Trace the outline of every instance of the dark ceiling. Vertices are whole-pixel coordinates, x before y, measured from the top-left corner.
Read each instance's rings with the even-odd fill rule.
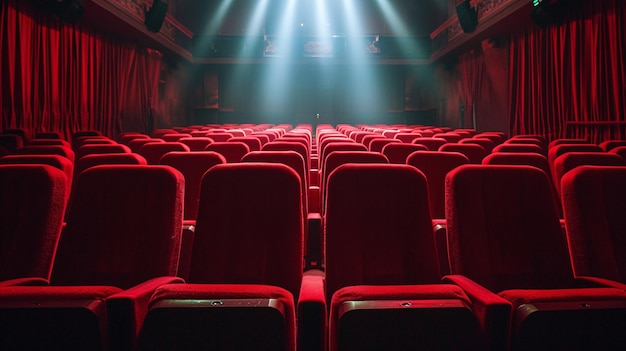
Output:
[[[448,6],[449,0],[352,0],[358,13],[347,14],[342,0],[325,0],[330,26],[335,34],[345,34],[348,14],[358,18],[366,34],[403,35],[421,36],[428,35],[448,18]],[[173,9],[174,16],[194,33],[201,34],[241,35],[246,34],[266,34],[280,19],[289,0],[268,0],[267,9],[263,16],[262,28],[253,30],[248,28],[257,6],[262,0],[231,0],[228,10],[223,17],[219,19],[219,26],[215,22],[215,16],[223,0],[177,0]],[[320,0],[297,0],[298,23],[315,22],[315,2]],[[384,15],[379,3],[389,3],[398,15],[398,19],[393,20]],[[394,33],[394,28],[400,20],[410,33]]]

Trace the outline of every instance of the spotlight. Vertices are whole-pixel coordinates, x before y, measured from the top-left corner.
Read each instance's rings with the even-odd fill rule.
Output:
[[[469,33],[473,32],[476,28],[478,23],[478,14],[475,8],[471,7],[470,0],[464,0],[463,2],[459,3],[456,7],[457,16],[462,29],[465,33]],[[539,1],[541,0],[534,0]]]

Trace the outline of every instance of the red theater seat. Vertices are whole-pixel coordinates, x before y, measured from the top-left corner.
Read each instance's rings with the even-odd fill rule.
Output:
[[[75,154],[70,147],[65,146],[61,145],[31,145],[33,146],[26,145],[17,151],[17,154],[29,155],[40,154],[48,154],[59,155],[65,157],[73,163],[74,163],[75,159]]]
[[[250,151],[260,151],[262,146],[260,140],[255,137],[249,136],[251,137],[234,137],[228,140],[230,142],[241,142],[247,145]]]
[[[139,150],[145,145],[151,143],[162,143],[166,142],[162,139],[154,138],[136,138],[129,141],[128,141],[127,145],[131,150],[134,153],[139,153]]]
[[[427,147],[423,145],[416,144],[404,143],[391,143],[384,146],[382,150],[382,154],[386,156],[390,163],[399,164],[406,164],[406,160],[408,156],[412,153],[416,151],[428,151]]]
[[[240,163],[214,166],[204,176],[188,285],[164,285],[153,296],[141,336],[142,349],[187,349],[202,345],[209,349],[247,349],[296,350],[296,302],[301,292],[303,273],[303,225],[299,177],[294,170],[285,165],[264,163]]]
[[[401,141],[397,139],[387,138],[375,138],[377,139],[373,139],[369,142],[369,146],[368,150],[371,152],[377,152],[382,153],[383,148],[387,145],[393,143],[402,143]]]
[[[626,167],[604,166],[580,166],[569,172],[562,178],[562,195],[567,233],[574,272],[577,276],[594,277],[601,279],[592,279],[607,285],[616,287],[626,290],[626,218],[624,214],[626,210]]]
[[[220,142],[216,141],[216,142],[209,144],[205,149],[205,151],[212,151],[216,152],[220,154],[226,159],[227,163],[236,163],[240,162],[244,155],[251,151],[250,150],[246,143],[240,142]]]
[[[139,149],[138,154],[142,155],[145,158],[149,165],[154,165],[158,164],[162,156],[170,152],[190,152],[190,148],[186,145],[182,143],[178,142],[163,142],[161,143],[149,143],[144,145]]]
[[[122,164],[147,165],[147,161],[141,155],[133,153],[112,153],[108,154],[98,154],[84,155],[81,159],[77,160],[74,171],[76,175],[78,175],[85,170],[93,166],[111,164]]]
[[[0,286],[18,284],[24,281],[36,280],[47,281],[50,277],[53,262],[62,227],[65,208],[69,191],[69,185],[65,173],[57,168],[49,165],[39,164],[2,164],[0,168],[0,229]],[[47,156],[59,158],[68,161],[59,156]],[[0,159],[5,162],[8,157]]]
[[[75,192],[68,211],[67,224],[61,236],[51,278],[51,286],[25,287],[0,289],[2,336],[3,347],[10,349],[99,349],[132,350],[136,333],[140,329],[148,300],[156,288],[162,284],[183,281],[172,277],[176,274],[181,240],[184,178],[178,171],[166,166],[109,165],[89,168],[76,179]]]
[[[68,190],[66,194],[66,201],[68,200],[74,176],[74,164],[66,158],[62,156],[52,154],[48,155],[45,154],[41,155],[36,154],[34,155],[9,155],[0,158],[0,164],[43,164],[52,166],[62,171],[66,175]]]
[[[601,152],[568,152],[556,158],[554,162],[553,171],[554,169],[553,178],[555,186],[559,194],[561,193],[561,179],[566,173],[579,166],[586,165],[609,166],[624,166],[626,163],[619,155]]]
[[[325,261],[325,291],[318,294],[329,309],[329,349],[418,349],[422,347],[433,347],[437,349],[480,348],[478,338],[478,322],[472,311],[470,300],[457,285],[439,284],[440,273],[428,202],[426,179],[417,169],[406,165],[382,164],[346,164],[336,169],[329,177],[326,202],[325,231],[326,254]]]
[[[545,150],[540,146],[535,144],[517,143],[503,143],[498,145],[493,148],[492,153],[530,153],[528,152],[536,153],[540,155],[546,155]]]
[[[407,164],[412,166],[418,169],[425,175],[428,182],[429,204],[432,217],[436,219],[441,219],[445,218],[445,178],[448,173],[455,168],[470,162],[466,156],[460,153],[452,152],[424,151],[419,151],[411,154],[407,157]]]
[[[547,175],[536,167],[488,165],[464,165],[453,170],[446,179],[446,213],[450,269],[454,275],[446,278],[458,283],[470,296],[475,289],[492,291],[512,303],[510,326],[507,332],[508,317],[493,327],[492,334],[499,335],[498,340],[506,340],[509,333],[509,350],[593,349],[612,349],[623,346],[626,339],[622,329],[626,326],[626,291],[605,287],[582,288],[573,275],[566,239],[562,231]]]
[[[469,137],[469,138],[462,139],[462,140],[458,142],[461,144],[476,144],[482,146],[488,154],[492,153],[493,150],[496,145],[495,144],[491,139],[485,138],[473,138]]]
[[[210,151],[196,152],[183,152],[178,151],[165,153],[158,163],[170,166],[176,169],[182,173],[185,179],[185,195],[184,220],[195,220],[197,216],[198,205],[200,197],[200,186],[203,175],[211,168],[216,165],[226,163],[226,159],[219,153]]]
[[[30,140],[27,145],[59,145],[64,146],[72,149],[72,145],[68,142],[64,140],[60,139],[50,139],[36,138]]]
[[[214,140],[210,138],[206,137],[187,137],[179,139],[179,143],[180,142],[186,145],[190,148],[190,151],[204,151],[208,145],[214,142]]]
[[[438,151],[441,146],[447,143],[446,139],[435,137],[421,137],[423,138],[418,138],[413,140],[413,144],[416,144],[423,145],[427,147],[429,151]]]
[[[75,152],[75,157],[77,162],[83,157],[87,155],[94,154],[119,153],[131,153],[131,149],[127,146],[122,144],[86,144],[79,147]]]
[[[599,144],[599,146],[606,152],[608,152],[617,147],[624,146],[626,146],[626,140],[607,140]]]
[[[482,146],[475,144],[446,143],[439,148],[438,151],[443,152],[457,152],[465,155],[468,159],[470,164],[481,164],[482,160],[487,154],[486,150]]]

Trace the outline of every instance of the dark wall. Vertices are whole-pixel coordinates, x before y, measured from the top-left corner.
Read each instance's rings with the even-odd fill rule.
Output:
[[[303,64],[290,64],[284,63],[245,65],[203,66],[203,77],[196,82],[195,101],[192,107],[192,123],[357,123],[412,123],[435,124],[432,73],[429,66],[392,66],[369,64],[330,64],[321,60],[313,63]]]

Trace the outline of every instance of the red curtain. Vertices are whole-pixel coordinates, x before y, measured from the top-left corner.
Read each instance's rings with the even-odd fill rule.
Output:
[[[570,15],[562,24],[541,28],[533,26],[521,34],[512,36],[510,48],[509,89],[511,125],[511,134],[543,134],[551,139],[569,137],[585,138],[594,142],[612,138],[625,138],[626,102],[626,3],[622,0],[602,0],[598,1],[584,1],[572,6]]]
[[[32,1],[10,0],[2,2],[0,17],[0,70],[1,80],[0,91],[1,129],[24,128],[33,135],[38,132],[53,131],[62,133],[67,138],[77,130],[98,130],[113,138],[121,131],[133,130],[145,132],[150,131],[154,120],[159,113],[159,76],[162,66],[161,54],[133,43],[101,34],[82,25],[67,25],[52,15],[34,7]]]

